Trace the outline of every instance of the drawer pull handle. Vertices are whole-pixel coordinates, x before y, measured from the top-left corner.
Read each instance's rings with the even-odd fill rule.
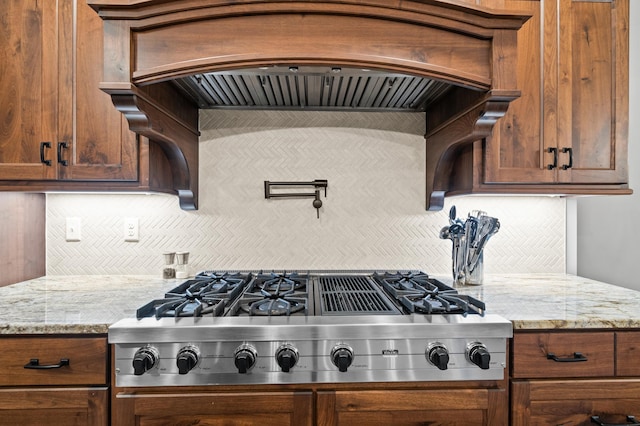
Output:
[[[626,416],[626,421],[631,423],[615,424],[611,424],[605,423],[600,420],[599,416],[591,416],[591,422],[596,424],[600,426],[640,426],[640,424],[637,419],[633,416],[630,415]]]
[[[68,359],[60,359],[60,362],[58,364],[40,365],[39,363],[39,359],[31,359],[29,363],[25,365],[24,366],[25,369],[55,369],[70,365],[70,360]]]
[[[579,352],[574,352],[573,357],[571,358],[561,358],[552,353],[548,353],[547,355],[547,359],[550,359],[556,362],[577,362],[586,361],[588,360],[586,356]]]

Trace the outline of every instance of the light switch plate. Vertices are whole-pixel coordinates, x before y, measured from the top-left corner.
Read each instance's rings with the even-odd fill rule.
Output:
[[[66,217],[66,241],[81,241],[81,218],[77,217]]]
[[[139,222],[138,218],[131,217],[127,217],[124,221],[124,241],[135,242],[139,241]]]

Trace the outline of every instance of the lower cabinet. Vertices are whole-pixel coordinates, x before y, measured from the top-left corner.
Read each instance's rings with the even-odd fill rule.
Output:
[[[514,425],[597,425],[599,420],[601,424],[609,426],[613,425],[640,424],[640,379],[587,380],[533,380],[513,381],[511,386],[512,398],[512,423]],[[635,421],[631,420],[629,416],[635,417]]]
[[[0,425],[42,426],[48,425],[81,426],[89,425],[98,426],[108,426],[108,410],[109,392],[107,387],[92,387],[90,388],[56,388],[34,389],[28,388],[0,389]]]
[[[152,393],[116,394],[113,402],[112,425],[117,426],[183,425],[234,426],[258,425],[263,426],[283,426],[287,425],[298,426],[313,425],[313,399],[312,392],[299,391],[283,392],[242,392],[232,393],[197,391],[188,393],[175,390],[175,393]]]
[[[2,370],[0,377],[0,425],[67,426],[79,425],[104,426],[109,425],[109,405],[107,341],[106,337],[41,337],[40,336],[0,338],[0,363]]]
[[[321,426],[355,425],[380,426],[456,425],[465,426],[508,426],[508,397],[506,388],[466,388],[450,389],[446,386],[432,389],[422,389],[415,383],[411,389],[384,389],[380,383],[373,383],[368,386],[370,390],[351,388],[346,384],[306,386],[293,384],[287,391],[266,390],[261,389],[275,389],[270,384],[252,389],[245,388],[221,391],[216,387],[200,388],[133,388],[115,389],[112,402],[112,425],[119,426],[183,425],[266,426],[270,425]],[[226,385],[225,390],[234,388]]]
[[[511,424],[515,426],[536,425],[559,425],[568,426],[604,425],[608,426],[629,425],[640,425],[640,362],[637,355],[640,350],[640,331],[580,331],[559,331],[523,332],[515,333],[512,346],[511,393]]]
[[[507,403],[508,399],[506,390],[492,389],[461,389],[457,390],[441,389],[434,390],[336,391],[318,392],[317,401],[317,425],[322,426],[333,426],[366,425],[370,426],[403,425],[458,425],[462,426],[487,425],[507,425]]]

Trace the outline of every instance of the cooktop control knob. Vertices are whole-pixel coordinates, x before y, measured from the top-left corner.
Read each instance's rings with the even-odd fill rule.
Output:
[[[446,370],[448,367],[449,357],[449,353],[447,349],[443,344],[439,342],[434,343],[430,344],[426,351],[426,355],[429,362],[434,365],[441,370]]]
[[[234,361],[239,373],[244,374],[248,372],[255,364],[257,357],[257,352],[255,348],[251,345],[247,344],[243,344],[236,349],[234,355]]]
[[[331,354],[331,359],[334,365],[337,366],[340,372],[346,372],[353,361],[354,356],[352,348],[346,345],[337,345],[332,349]]]
[[[472,342],[467,347],[467,356],[470,361],[482,369],[490,369],[490,354],[485,345],[479,342]]]
[[[134,355],[133,361],[132,365],[133,365],[135,375],[142,375],[157,365],[159,359],[159,355],[157,349],[151,346],[145,346],[145,347],[138,349]]]
[[[196,346],[188,345],[181,348],[178,352],[176,362],[179,372],[182,375],[186,374],[194,368],[198,363],[200,354],[199,350]]]
[[[299,356],[297,349],[293,345],[289,344],[284,344],[277,349],[276,354],[276,359],[278,364],[283,372],[289,372],[291,368],[295,366],[298,360]]]

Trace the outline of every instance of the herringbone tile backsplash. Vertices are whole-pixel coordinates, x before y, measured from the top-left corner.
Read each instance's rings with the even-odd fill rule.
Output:
[[[201,111],[200,176],[199,211],[181,211],[176,197],[166,195],[52,194],[47,195],[47,274],[52,275],[87,274],[160,274],[163,251],[189,251],[191,272],[207,269],[421,269],[434,274],[450,274],[451,242],[438,239],[439,230],[448,223],[447,210],[455,203],[460,217],[475,209],[481,209],[500,219],[501,229],[488,244],[485,253],[485,272],[490,273],[533,272],[565,272],[565,202],[563,198],[541,197],[460,197],[448,199],[442,212],[425,212],[425,182],[424,115],[408,113],[365,113],[250,111],[211,111]],[[311,199],[265,199],[263,181],[309,181],[327,178],[329,186],[318,220]],[[65,221],[66,217],[80,217],[82,222],[82,240],[77,242],[65,242]],[[139,242],[124,242],[124,217],[138,217],[140,226]]]

